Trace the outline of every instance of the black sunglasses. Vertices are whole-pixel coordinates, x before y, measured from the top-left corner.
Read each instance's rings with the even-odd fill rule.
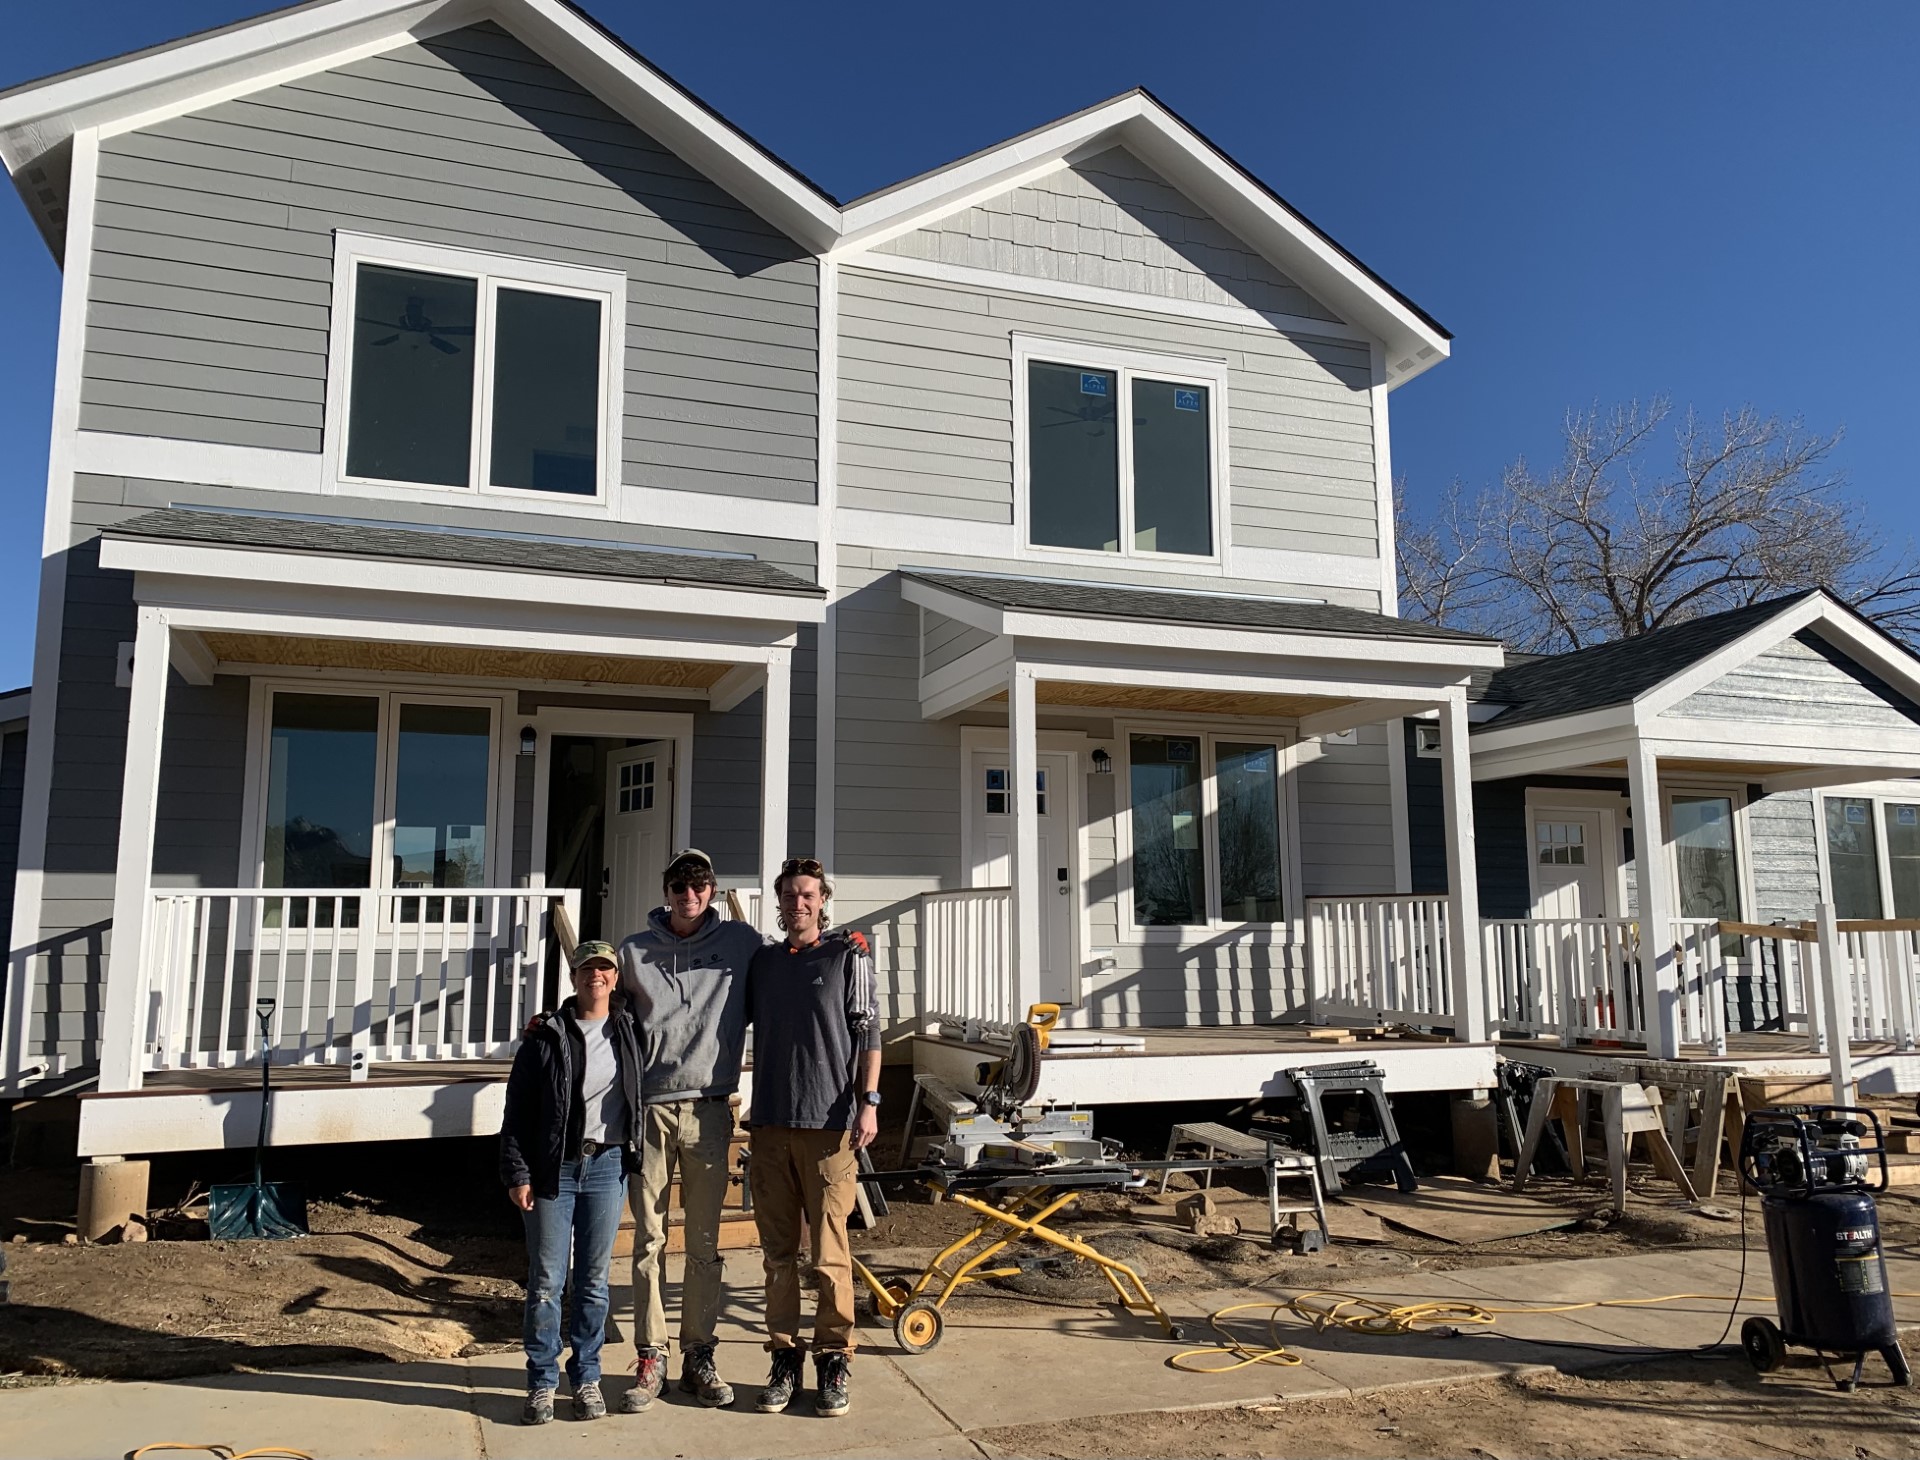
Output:
[[[713,885],[711,878],[699,877],[697,878],[677,879],[667,882],[667,891],[673,895],[681,895],[690,890],[710,889]]]

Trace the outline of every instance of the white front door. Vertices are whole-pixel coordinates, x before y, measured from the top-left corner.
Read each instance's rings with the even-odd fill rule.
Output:
[[[1041,994],[1045,1000],[1070,1003],[1078,997],[1072,951],[1080,904],[1069,793],[1073,756],[1045,752],[1037,757],[1038,785],[1034,788],[1041,892]],[[1007,755],[1004,750],[974,751],[970,756],[968,798],[970,865],[969,885],[977,888],[1011,886],[1012,807]]]
[[[1541,918],[1597,918],[1607,916],[1603,846],[1603,817],[1600,811],[1569,808],[1539,808],[1533,817],[1534,841],[1531,849],[1534,898],[1533,916]]]
[[[607,759],[606,778],[604,892],[602,923],[603,938],[615,944],[643,927],[650,911],[662,903],[661,881],[671,850],[669,844],[673,822],[673,741],[661,740],[611,752]]]

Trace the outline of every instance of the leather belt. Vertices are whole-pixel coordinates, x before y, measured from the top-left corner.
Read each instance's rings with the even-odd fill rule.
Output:
[[[607,1150],[616,1149],[615,1143],[607,1142],[599,1142],[591,1140],[583,1139],[581,1143],[581,1155],[583,1159],[591,1158]]]

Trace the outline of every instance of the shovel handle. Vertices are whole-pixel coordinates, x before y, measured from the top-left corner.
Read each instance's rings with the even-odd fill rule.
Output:
[[[267,1137],[270,1099],[270,1031],[273,1009],[269,1007],[258,1010],[257,1016],[260,1022],[262,1051],[261,1057],[262,1075],[260,1120],[254,1155],[254,1185],[257,1192],[262,1180],[262,1154]]]

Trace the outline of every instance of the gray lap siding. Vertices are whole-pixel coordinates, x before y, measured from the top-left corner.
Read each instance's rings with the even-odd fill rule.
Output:
[[[620,270],[627,275],[625,477],[626,484],[810,503],[817,461],[817,264],[796,245],[496,27],[485,24],[385,53],[106,140],[101,149],[81,422],[84,429],[304,452],[322,449],[335,229]]]

